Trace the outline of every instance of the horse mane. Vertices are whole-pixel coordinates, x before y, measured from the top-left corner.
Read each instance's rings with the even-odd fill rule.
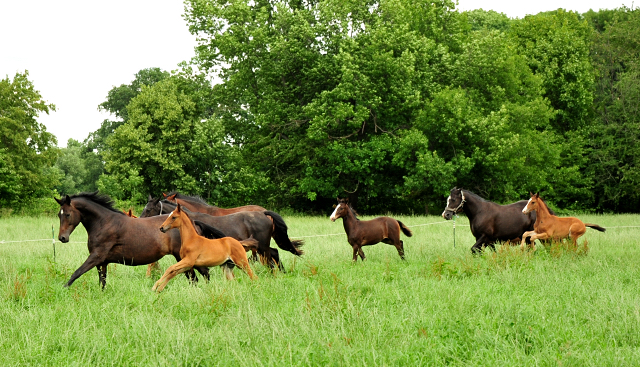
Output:
[[[554,215],[556,214],[551,210],[543,199],[539,196],[538,195],[538,200],[543,204],[542,207],[546,210],[547,214]]]
[[[476,194],[469,190],[465,189],[460,189],[463,191],[467,191],[467,195],[466,193],[465,196],[469,196],[474,198],[483,202],[489,202],[489,201]]]
[[[169,197],[173,195],[176,195],[176,199],[183,199],[181,200],[189,199],[193,201],[196,201],[202,204],[208,205],[210,206],[202,197],[198,196],[193,196],[180,193],[177,191],[172,191],[172,192],[166,195],[166,197]]]
[[[117,213],[122,215],[126,215],[125,213],[115,208],[113,199],[107,195],[101,194],[97,191],[95,192],[83,192],[76,194],[70,196],[70,199],[82,198],[93,202],[109,210]]]

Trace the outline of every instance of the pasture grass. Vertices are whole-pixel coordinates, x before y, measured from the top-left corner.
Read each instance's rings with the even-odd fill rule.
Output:
[[[411,228],[415,236],[404,239],[407,261],[401,261],[394,247],[383,244],[363,248],[368,261],[351,263],[352,251],[346,240],[340,218],[335,224],[326,217],[286,216],[291,237],[331,234],[339,235],[306,238],[305,254],[301,259],[280,250],[287,273],[272,273],[260,264],[252,264],[259,279],[253,282],[236,267],[236,281],[225,281],[220,269],[212,269],[212,281],[190,285],[184,276],[175,277],[159,296],[149,290],[160,274],[145,278],[146,267],[109,266],[106,290],[100,290],[96,269],[84,274],[68,289],[62,287],[87,256],[86,233],[81,226],[74,231],[69,244],[56,243],[55,261],[51,242],[0,243],[0,365],[235,365],[239,366],[294,365],[519,365],[640,366],[640,228],[609,228],[605,234],[589,229],[579,242],[587,240],[588,246],[574,249],[564,243],[530,252],[504,245],[475,258],[469,252],[474,240],[463,216],[457,220],[455,249],[453,245],[452,222],[441,223],[441,217],[407,216],[396,217]],[[58,235],[57,217],[21,218],[0,218],[0,240],[15,241],[51,238],[51,225]],[[640,225],[640,215],[579,215],[582,220],[607,227]],[[163,270],[176,261],[168,256],[160,261]]]

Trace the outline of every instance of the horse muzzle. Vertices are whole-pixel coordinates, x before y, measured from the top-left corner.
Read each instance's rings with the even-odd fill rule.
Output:
[[[451,211],[445,210],[444,212],[443,210],[442,217],[446,220],[451,220],[453,216],[453,211]]]
[[[161,225],[160,230],[162,233],[166,233],[169,229],[168,227],[162,226]]]
[[[59,235],[59,237],[58,237],[60,241],[60,242],[65,243],[69,242],[69,237],[67,236]]]

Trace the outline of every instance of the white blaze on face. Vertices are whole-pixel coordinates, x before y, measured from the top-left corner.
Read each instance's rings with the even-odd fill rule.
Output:
[[[523,209],[522,212],[526,214],[527,213],[528,213],[527,209],[530,203],[531,203],[531,199],[529,199],[529,200]]]
[[[447,208],[449,208],[450,200],[451,200],[451,196],[449,195],[447,199],[447,202],[446,207],[442,214],[443,218],[445,214]]]
[[[60,214],[63,215],[64,213],[62,208]]]
[[[340,207],[341,204],[338,204],[333,212],[330,217],[331,222],[332,221],[335,221],[336,217],[335,217],[337,212]]]

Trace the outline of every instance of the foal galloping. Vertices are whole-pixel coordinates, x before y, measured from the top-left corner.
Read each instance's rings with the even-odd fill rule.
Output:
[[[343,218],[343,223],[349,242],[353,249],[353,262],[357,261],[358,254],[362,260],[365,260],[365,256],[361,248],[364,246],[373,245],[381,242],[395,246],[400,257],[404,260],[404,251],[403,242],[400,238],[400,230],[407,236],[411,238],[412,232],[404,224],[397,220],[386,216],[380,217],[367,221],[361,221],[357,219],[353,211],[350,207],[347,199],[338,199],[338,204],[330,217],[332,222],[341,217]]]

